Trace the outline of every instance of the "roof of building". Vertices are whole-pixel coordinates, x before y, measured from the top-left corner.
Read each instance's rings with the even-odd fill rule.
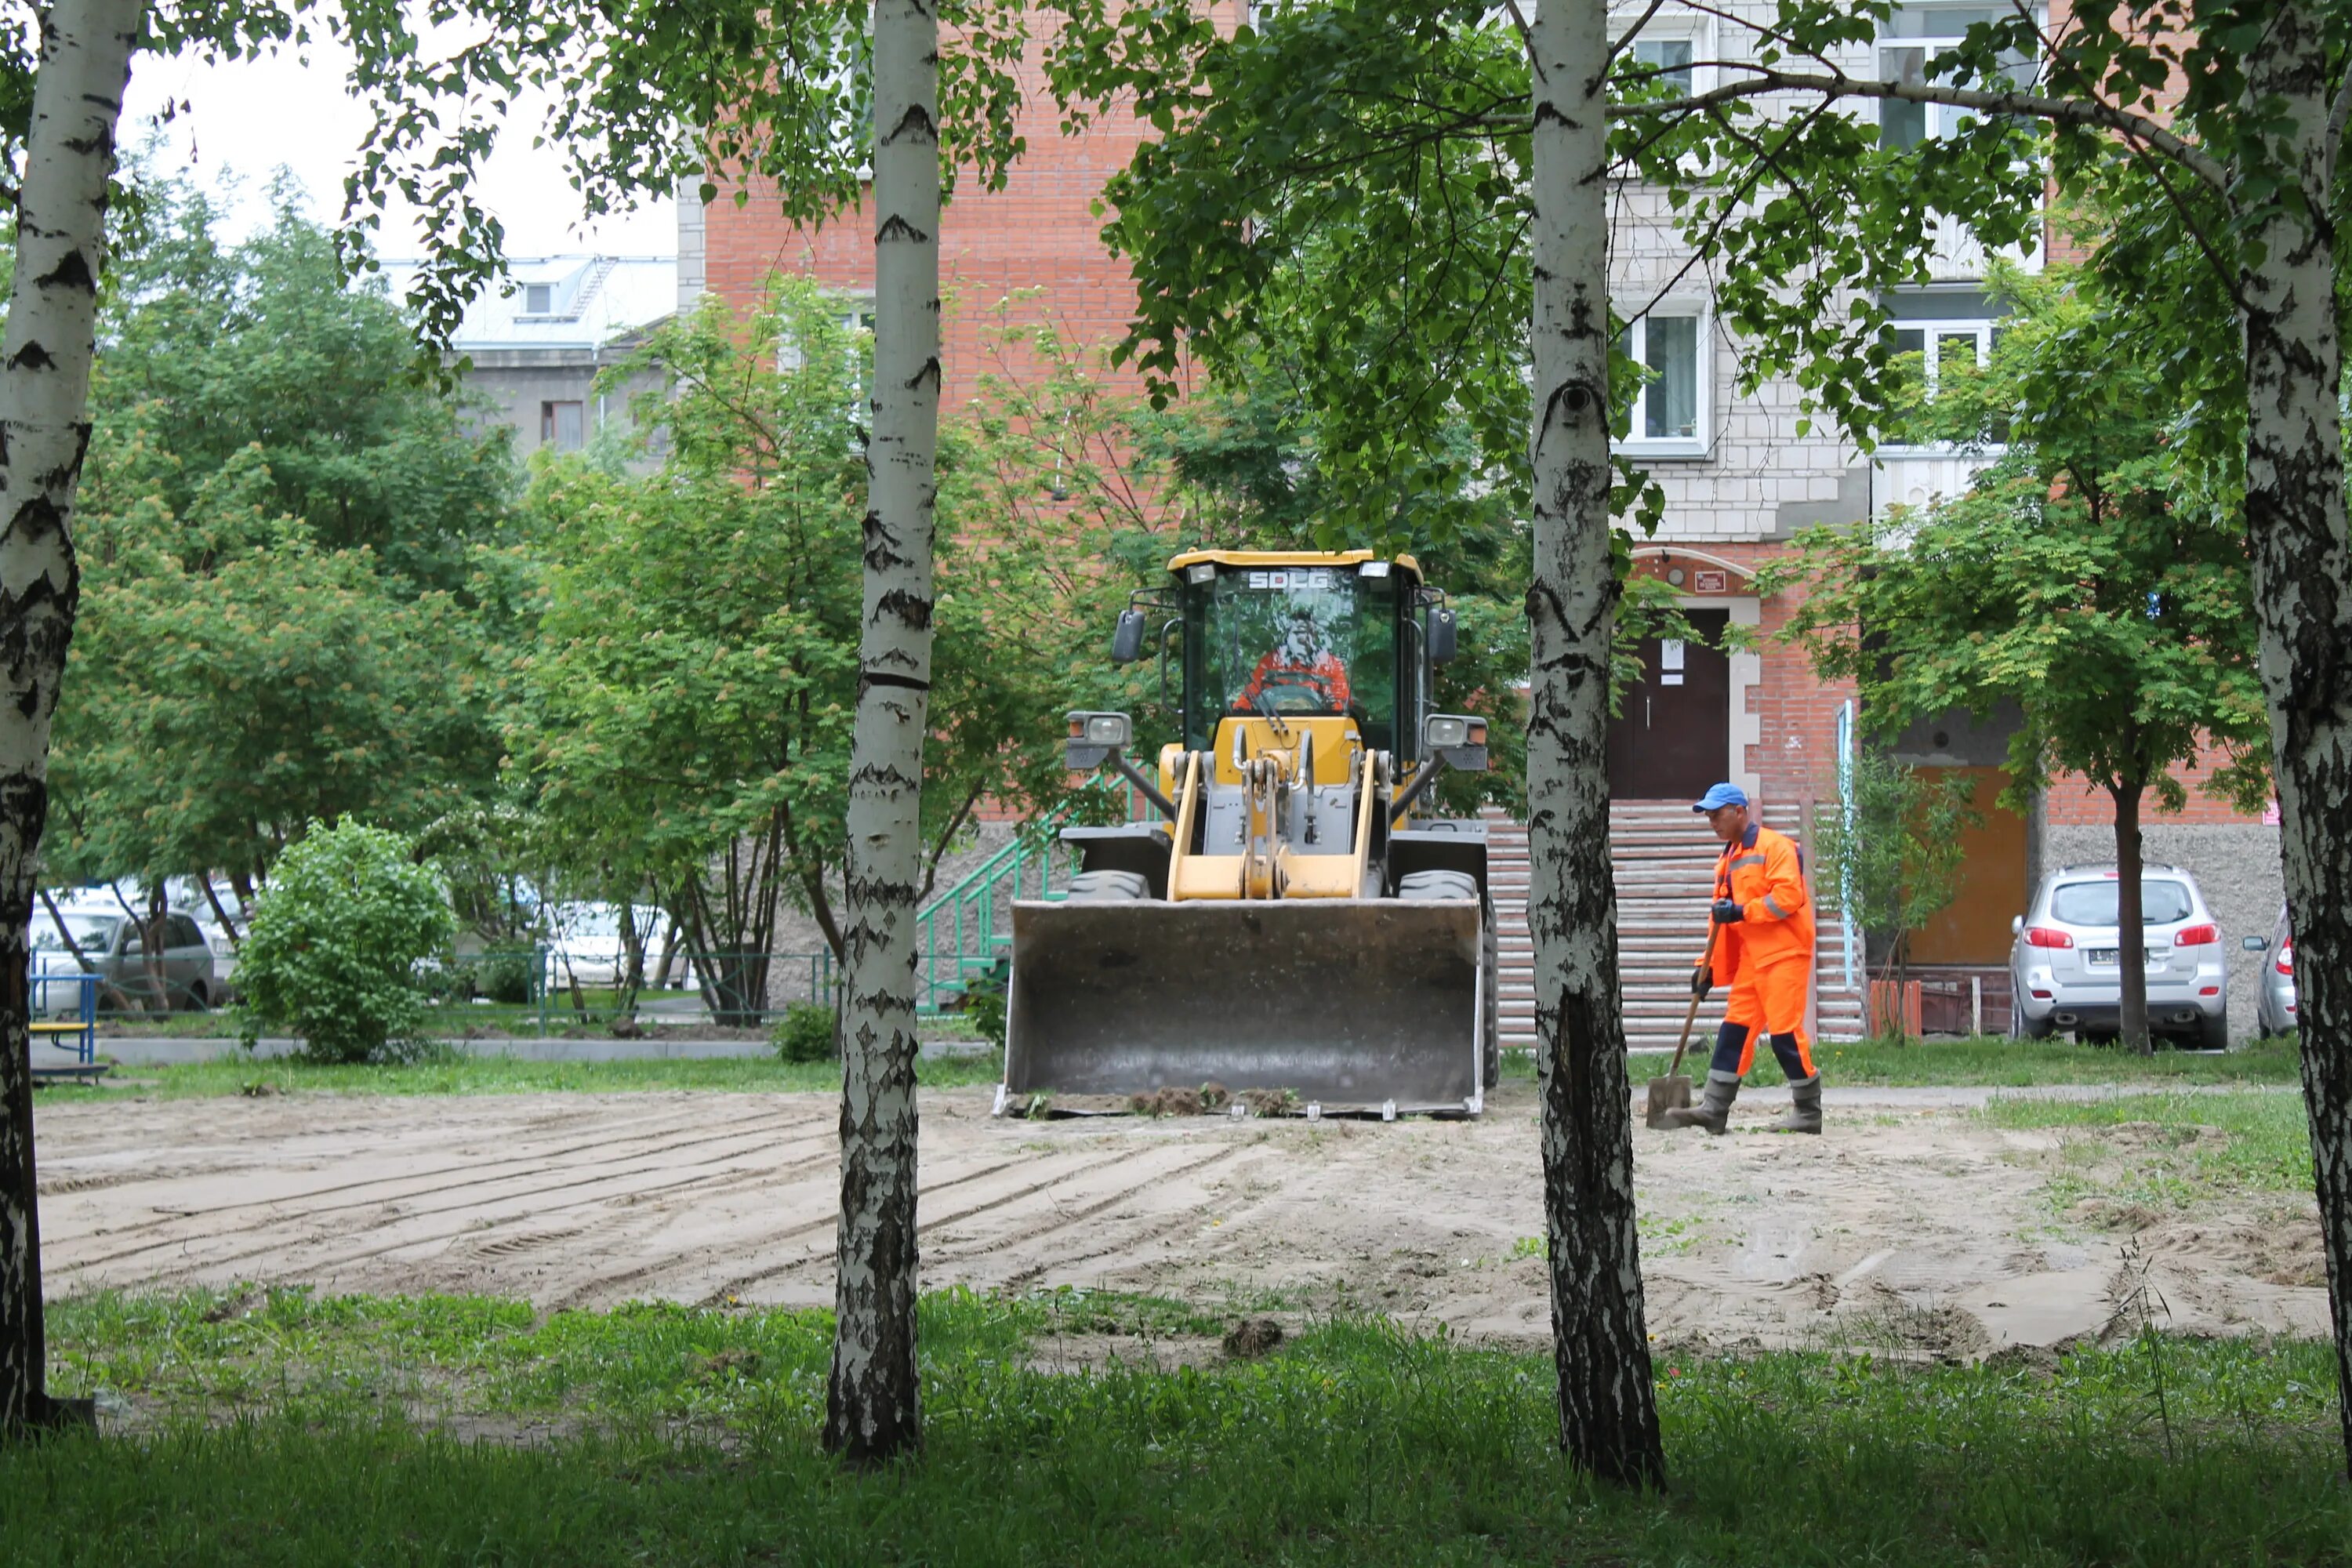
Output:
[[[677,310],[677,264],[675,257],[570,256],[507,258],[513,291],[476,300],[451,342],[452,351],[462,353],[502,350],[594,350],[630,331],[656,322]],[[386,260],[382,269],[397,301],[420,262]]]

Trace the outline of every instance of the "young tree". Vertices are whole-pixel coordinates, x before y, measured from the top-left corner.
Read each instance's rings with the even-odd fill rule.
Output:
[[[1763,574],[1767,588],[1803,583],[1808,591],[1785,634],[1806,644],[1824,674],[1858,682],[1867,721],[1883,733],[1958,706],[1982,716],[2007,705],[2023,720],[2011,741],[2007,803],[2022,811],[2056,773],[2079,774],[2105,789],[2114,806],[2119,883],[2119,963],[2125,1040],[2136,1050],[2149,1049],[2140,888],[2142,803],[2152,790],[2161,808],[2177,811],[2186,795],[2172,770],[2218,749],[2228,758],[2207,786],[2248,809],[2258,808],[2268,784],[2251,568],[2242,521],[2228,498],[2203,493],[2169,439],[2186,412],[2161,374],[2128,353],[2115,317],[2063,274],[2011,282],[2019,304],[1984,375],[1954,377],[1935,397],[1909,400],[1904,425],[1913,438],[1972,444],[1999,430],[2008,447],[1965,494],[1868,529],[1808,531],[1794,555]]]
[[[1896,997],[1891,1035],[1900,1040],[1906,1034],[1900,994],[1907,977],[1909,935],[1950,904],[1958,890],[1963,847],[1962,832],[1975,821],[1964,779],[1932,780],[1867,748],[1854,758],[1843,814],[1832,812],[1815,825],[1813,843],[1822,899],[1885,944],[1880,979]]]

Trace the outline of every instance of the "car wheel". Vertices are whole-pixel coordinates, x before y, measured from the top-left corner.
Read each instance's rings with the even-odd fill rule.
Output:
[[[199,981],[191,984],[186,993],[184,1000],[186,1011],[202,1012],[209,1010],[211,1000],[205,984]]]
[[[2048,1039],[2053,1032],[2053,1027],[2046,1019],[2038,1023],[2030,1018],[2022,1005],[2012,1000],[2009,1035],[2010,1039],[2018,1041]]]
[[[2230,1040],[2226,1012],[2200,1017],[2198,1031],[2198,1041],[2201,1048],[2211,1051],[2225,1051],[2229,1049]]]

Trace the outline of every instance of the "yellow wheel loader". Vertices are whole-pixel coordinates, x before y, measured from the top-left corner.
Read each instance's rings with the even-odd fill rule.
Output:
[[[1262,1109],[1323,1114],[1478,1113],[1497,1070],[1496,943],[1483,823],[1416,816],[1441,770],[1486,768],[1485,720],[1429,712],[1433,667],[1454,657],[1454,618],[1409,555],[1199,550],[1176,556],[1166,589],[1137,595],[1117,626],[1113,659],[1134,663],[1155,642],[1163,697],[1182,734],[1160,751],[1156,780],[1127,756],[1133,727],[1125,713],[1070,713],[1066,757],[1073,770],[1114,766],[1155,806],[1158,820],[1061,831],[1080,859],[1066,900],[1014,902],[1004,1078],[997,1110],[1116,1109],[1139,1098],[1216,1085]],[[1181,697],[1167,701],[1172,661]]]

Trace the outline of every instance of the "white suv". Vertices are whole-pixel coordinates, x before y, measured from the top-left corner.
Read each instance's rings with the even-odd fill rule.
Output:
[[[2042,1039],[2059,1030],[2073,1030],[2078,1038],[2114,1034],[2120,1028],[2121,982],[2118,963],[2118,872],[2113,865],[2063,867],[2043,878],[2024,916],[2012,921],[2012,1037]],[[2219,928],[2191,875],[2184,868],[2147,866],[2141,873],[2148,1024],[2151,1031],[2189,1037],[2206,1049],[2227,1048],[2226,949]]]

